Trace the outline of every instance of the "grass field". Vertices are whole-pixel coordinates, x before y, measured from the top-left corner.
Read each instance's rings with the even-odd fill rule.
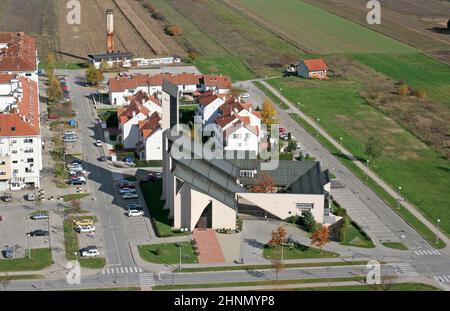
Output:
[[[419,233],[427,241],[436,248],[441,249],[446,247],[446,245],[440,238],[438,243],[436,243],[435,237],[435,232],[431,230],[415,217],[412,213],[402,206],[397,207],[397,201],[372,179],[367,177],[367,175],[351,160],[347,157],[341,154],[339,150],[324,137],[321,135],[316,136],[317,140],[335,156],[363,182],[383,200],[401,217]],[[300,125],[312,135],[316,135],[316,130],[302,119],[295,113],[288,114]]]
[[[360,285],[342,286],[318,287],[298,288],[297,291],[439,291],[439,289],[435,287],[426,284],[416,283],[396,283],[398,284],[382,285],[378,286],[370,285]]]
[[[195,66],[203,73],[208,74],[208,73],[215,74],[226,74],[230,76],[233,81],[247,80],[255,78],[255,76],[242,61],[238,58],[233,56],[228,55],[218,56],[208,56],[200,57],[194,61]]]
[[[297,42],[308,51],[319,53],[346,53],[369,52],[412,52],[416,51],[415,49],[388,37],[366,28],[299,0],[285,0],[281,1],[273,0],[232,0],[231,2],[238,5],[243,12],[251,15],[253,19],[257,19],[267,27],[272,27],[272,30],[290,41]]]
[[[300,244],[294,244],[294,247],[290,248],[291,247],[283,247],[283,256],[284,260],[293,259],[321,258],[335,257],[339,257],[339,254],[323,250],[322,251],[316,248],[311,247]],[[281,260],[281,247],[273,248],[266,245],[263,250],[263,256],[268,259],[273,260]]]
[[[35,271],[43,269],[50,266],[52,264],[52,260],[51,249],[47,248],[43,248],[39,249],[31,249],[30,253],[32,258],[28,258],[2,259],[0,261],[0,272],[26,271]],[[25,253],[28,254],[28,252]]]
[[[140,184],[141,190],[144,195],[144,199],[149,210],[156,233],[160,237],[166,237],[182,235],[186,235],[187,233],[172,230],[172,220],[168,219],[169,211],[163,209],[163,203],[160,199],[162,192],[162,182],[141,182]]]
[[[397,242],[382,242],[383,246],[393,249],[402,250],[408,250],[408,249],[403,243]]]
[[[450,66],[435,60],[423,54],[418,53],[410,54],[380,53],[366,53],[362,54],[354,54],[353,57],[357,60],[367,65],[377,71],[395,80],[402,80],[415,88],[424,88],[430,98],[436,101],[444,103],[450,108]]]
[[[321,126],[332,136],[336,139],[343,138],[343,146],[364,162],[367,157],[364,153],[364,147],[367,140],[370,136],[377,136],[382,140],[384,153],[371,167],[375,172],[395,189],[402,186],[402,192],[410,202],[414,203],[431,221],[435,222],[437,218],[441,218],[441,227],[444,232],[450,233],[450,211],[448,207],[450,181],[448,174],[450,167],[449,162],[395,122],[376,109],[368,105],[359,94],[362,89],[362,84],[356,81],[312,81],[296,78],[282,78],[269,80],[270,84],[277,88],[282,88],[285,96],[293,102],[300,102],[300,109],[315,119],[319,118]]]
[[[340,244],[348,246],[360,247],[367,248],[374,248],[375,246],[372,240],[366,240],[364,237],[355,226],[350,223],[349,226],[348,230],[345,237],[341,242],[340,240]]]
[[[169,264],[174,265],[178,264],[180,259],[179,254],[179,247],[176,245],[181,245],[181,256],[182,264],[187,263],[191,264],[194,263],[198,263],[198,259],[195,253],[195,248],[188,242],[177,243],[166,243],[162,244],[142,245],[138,245],[138,250],[141,257],[145,260],[149,262],[161,264]]]

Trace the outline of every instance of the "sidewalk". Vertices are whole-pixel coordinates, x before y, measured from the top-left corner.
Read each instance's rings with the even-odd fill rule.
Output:
[[[336,149],[341,149],[343,154],[346,154],[349,159],[371,178],[390,195],[397,200],[410,212],[434,233],[436,226],[426,219],[413,205],[408,202],[404,202],[403,197],[399,196],[398,192],[393,189],[374,173],[352,155],[348,150],[343,147],[324,130],[311,118],[298,109],[295,105],[285,98],[280,92],[265,81],[260,82],[289,107],[293,111],[297,113],[299,117],[305,121],[316,130],[332,144]],[[448,252],[450,245],[450,239],[441,232],[437,234],[448,246],[444,249]]]

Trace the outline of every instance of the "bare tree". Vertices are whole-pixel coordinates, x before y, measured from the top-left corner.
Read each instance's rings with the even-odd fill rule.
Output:
[[[6,289],[11,283],[12,277],[7,273],[1,276],[0,277],[0,281],[3,286],[3,290],[6,291]]]

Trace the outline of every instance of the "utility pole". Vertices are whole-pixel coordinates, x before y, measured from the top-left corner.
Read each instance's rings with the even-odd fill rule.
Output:
[[[436,239],[436,244],[439,244],[439,238],[438,234],[439,236],[439,231],[440,219],[437,219],[437,224]]]

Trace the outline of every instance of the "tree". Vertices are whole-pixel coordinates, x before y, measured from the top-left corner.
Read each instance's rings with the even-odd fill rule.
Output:
[[[49,101],[54,102],[60,101],[63,97],[63,93],[59,82],[56,78],[52,76],[50,79],[50,81],[49,85],[47,89],[47,94]]]
[[[169,34],[171,36],[178,37],[182,35],[183,35],[183,31],[181,27],[174,25],[168,25],[165,30],[167,34]]]
[[[266,173],[262,172],[264,173],[261,173],[257,180],[257,183],[251,188],[251,192],[258,193],[272,193],[274,190],[274,181],[272,177]]]
[[[53,77],[55,68],[56,68],[56,63],[54,55],[50,53],[50,54],[47,55],[47,58],[45,64],[45,71],[48,78],[49,78]]]
[[[161,12],[157,11],[155,11],[152,13],[152,17],[156,20],[162,21],[164,20],[164,16]]]
[[[272,266],[275,271],[276,277],[276,281],[278,284],[279,280],[279,272],[280,272],[284,269],[284,265],[282,261],[278,260],[273,260],[272,262]]]
[[[271,239],[269,240],[267,244],[271,247],[280,247],[285,241],[287,233],[283,226],[281,224],[277,229],[276,231],[272,231],[271,235]]]
[[[312,233],[311,238],[311,245],[313,245],[321,250],[321,255],[322,253],[322,249],[329,241],[329,231],[328,227],[324,226],[321,226],[321,227]]]
[[[316,231],[317,227],[317,223],[314,218],[314,217],[310,211],[304,211],[302,217],[302,222],[308,232],[312,233],[312,232]]]
[[[103,81],[103,74],[100,70],[96,69],[92,64],[86,71],[86,79],[88,84],[94,85],[101,81]]]
[[[104,71],[109,69],[109,65],[107,61],[103,60],[100,65],[100,69],[103,73]]]
[[[76,213],[80,213],[81,211],[81,204],[80,200],[76,199],[75,199],[71,201],[71,206],[75,214]]]
[[[277,113],[272,102],[268,100],[265,100],[263,104],[262,112],[261,113],[262,121],[269,127],[277,121]]]
[[[375,160],[381,156],[383,152],[383,147],[380,140],[376,137],[375,136],[371,136],[367,141],[365,148],[365,154],[369,156],[372,160],[375,164]]]
[[[398,95],[403,96],[405,96],[409,94],[409,87],[405,84],[401,84],[398,88]]]
[[[6,291],[7,285],[8,287],[11,283],[12,277],[7,273],[4,275],[0,276],[0,282],[1,282],[3,286],[3,290]]]
[[[339,241],[341,241],[341,242],[345,240],[348,232],[349,230],[350,221],[348,216],[346,214],[343,218],[343,220],[342,224],[340,228],[339,235]]]
[[[290,140],[286,148],[285,147],[286,152],[292,152],[296,150],[297,148],[297,142],[296,142],[292,140]]]

